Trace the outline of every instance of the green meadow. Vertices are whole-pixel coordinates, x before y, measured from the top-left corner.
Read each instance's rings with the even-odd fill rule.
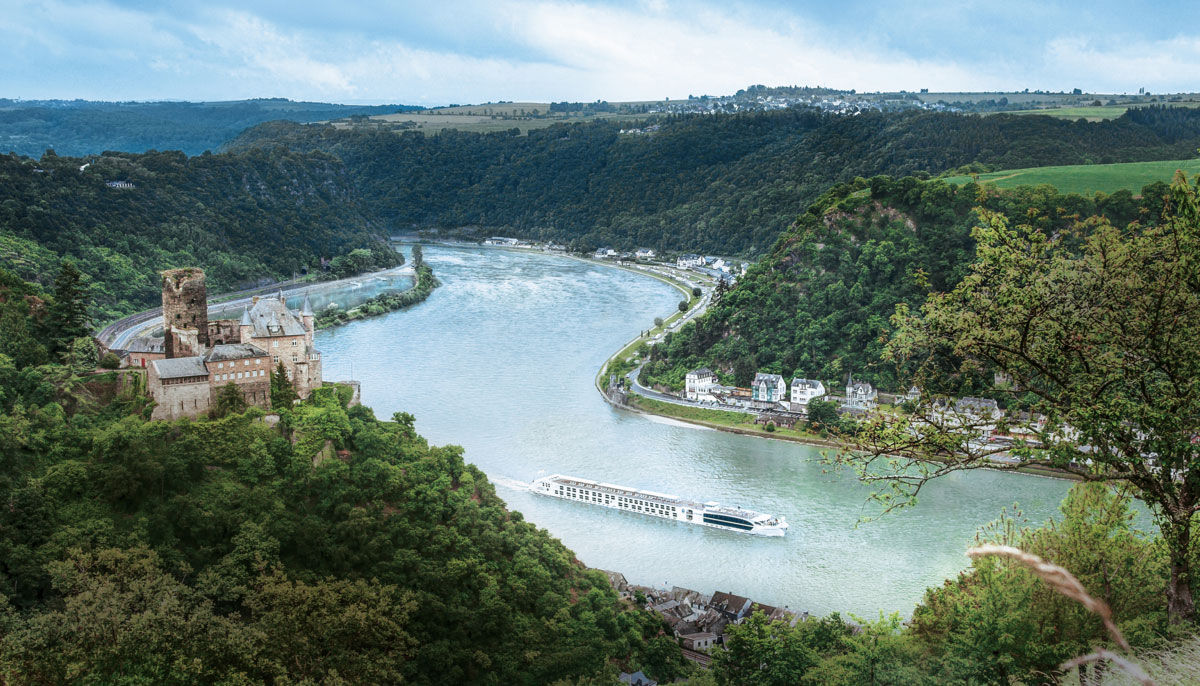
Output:
[[[1051,184],[1064,193],[1092,194],[1098,191],[1108,193],[1123,189],[1131,190],[1136,196],[1145,185],[1157,181],[1170,182],[1177,170],[1182,169],[1190,178],[1200,173],[1200,159],[1149,162],[1056,166],[997,171],[978,175],[977,182],[993,184],[1002,188],[1010,188],[1023,185]],[[945,178],[948,183],[961,184],[971,181],[971,177],[964,175]]]

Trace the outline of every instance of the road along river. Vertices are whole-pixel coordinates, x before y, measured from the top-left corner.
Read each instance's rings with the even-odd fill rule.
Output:
[[[951,475],[927,487],[917,508],[857,526],[861,517],[876,512],[865,500],[869,490],[847,472],[820,465],[818,448],[709,430],[611,408],[593,388],[594,376],[607,357],[657,317],[673,311],[680,294],[664,282],[596,264],[528,252],[427,246],[424,255],[443,285],[419,306],[317,333],[327,379],[361,379],[364,401],[383,419],[400,410],[416,414],[418,430],[432,442],[463,445],[468,459],[487,472],[510,507],[558,537],[590,566],[623,572],[632,583],[732,591],[764,603],[822,614],[835,610],[873,616],[877,610],[909,612],[925,590],[968,566],[964,552],[977,528],[1017,501],[1032,523],[1054,514],[1070,483],[1036,476],[982,471]],[[791,527],[786,538],[761,538],[533,495],[524,488],[530,480],[549,473],[560,473],[745,507],[786,517]]]

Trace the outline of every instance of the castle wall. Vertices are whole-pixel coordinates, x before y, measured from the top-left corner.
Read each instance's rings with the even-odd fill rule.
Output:
[[[208,345],[207,300],[204,272],[197,268],[170,269],[162,272],[162,300],[166,358],[186,357],[201,354]]]
[[[210,389],[213,404],[215,404],[217,394],[223,386],[233,383],[238,387],[248,405],[254,405],[266,408],[270,408],[270,375],[272,368],[270,357],[245,358],[229,361],[205,363],[210,373]]]
[[[241,339],[239,321],[234,319],[222,319],[220,320],[211,320],[207,321],[207,336],[208,344],[212,346],[227,344],[243,343]]]
[[[156,420],[173,420],[185,417],[194,418],[207,413],[211,406],[212,394],[208,378],[201,378],[197,381],[181,381],[175,380],[159,381],[150,391],[157,403],[150,418]]]

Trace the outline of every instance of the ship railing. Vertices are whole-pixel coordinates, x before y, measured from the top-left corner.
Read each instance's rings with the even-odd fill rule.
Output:
[[[616,495],[629,496],[637,497],[642,499],[660,502],[673,505],[695,507],[695,506],[682,500],[662,497],[663,496],[652,495],[630,489],[615,488],[597,483],[587,483],[569,479],[560,479],[559,483],[572,486],[579,488],[588,488]]]

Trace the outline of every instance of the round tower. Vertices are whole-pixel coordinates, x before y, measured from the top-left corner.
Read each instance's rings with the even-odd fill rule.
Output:
[[[202,354],[208,345],[207,298],[204,271],[198,268],[183,268],[162,271],[162,298],[165,351],[168,358],[186,357]]]

